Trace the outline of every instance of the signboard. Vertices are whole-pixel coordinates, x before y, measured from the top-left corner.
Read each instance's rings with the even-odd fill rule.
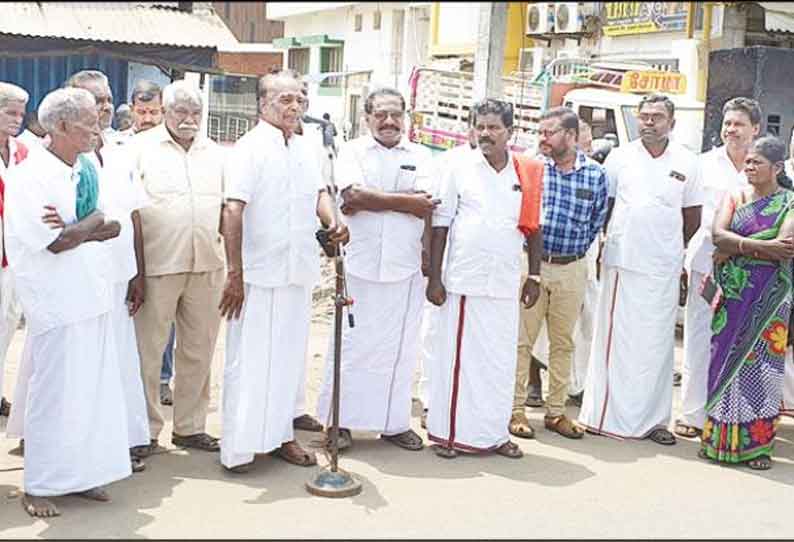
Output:
[[[687,12],[689,2],[605,2],[604,11],[605,23],[603,30],[605,35],[610,36],[630,35],[657,32],[669,32],[684,31],[686,27]]]
[[[686,91],[686,79],[683,74],[670,72],[658,71],[628,71],[623,74],[620,88],[621,92],[638,93],[644,93],[659,92],[667,94],[684,94]]]

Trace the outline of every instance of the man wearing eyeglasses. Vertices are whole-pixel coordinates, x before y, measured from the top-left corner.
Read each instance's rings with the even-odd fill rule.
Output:
[[[670,381],[674,360],[674,331],[685,245],[700,226],[702,198],[696,155],[669,138],[675,123],[673,102],[664,95],[655,94],[644,96],[638,107],[640,139],[617,148],[610,153],[605,163],[608,181],[611,213],[602,257],[601,290],[587,379],[579,421],[592,432],[622,438],[646,438],[663,445],[676,444],[675,436],[666,428],[671,418],[672,388]]]
[[[382,87],[371,92],[364,103],[370,134],[345,143],[340,149],[336,171],[336,182],[343,200],[341,208],[350,231],[346,260],[348,291],[354,301],[355,327],[344,326],[341,349],[340,450],[352,444],[351,430],[379,432],[384,439],[407,450],[420,450],[424,446],[421,437],[410,428],[411,387],[419,349],[419,334],[423,303],[422,244],[426,221],[438,203],[429,192],[432,164],[429,150],[407,141],[404,135],[405,100],[397,90]],[[333,355],[326,358],[326,370],[317,410],[321,420],[327,420],[331,400]]]
[[[549,366],[549,392],[546,403],[545,428],[569,438],[581,438],[584,431],[564,415],[574,347],[574,330],[584,299],[588,268],[585,256],[606,219],[607,203],[606,177],[603,168],[578,149],[579,119],[570,108],[559,107],[550,110],[541,117],[539,147],[545,163],[543,186],[543,253],[539,275],[530,275],[531,308],[522,308],[519,331],[518,354],[513,412],[509,426],[511,434],[524,438],[532,438],[534,433],[528,422],[524,410],[532,351],[542,325],[546,323],[550,346]]]

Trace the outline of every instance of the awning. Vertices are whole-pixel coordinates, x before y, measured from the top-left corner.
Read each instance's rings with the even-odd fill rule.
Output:
[[[769,32],[778,33],[790,33],[794,32],[794,2],[758,2],[759,5],[765,9],[765,30]]]

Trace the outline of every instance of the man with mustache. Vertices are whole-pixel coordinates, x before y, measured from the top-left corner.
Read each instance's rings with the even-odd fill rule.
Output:
[[[564,414],[574,350],[574,329],[580,314],[587,283],[588,263],[585,258],[606,219],[607,190],[604,169],[577,148],[579,133],[579,119],[575,112],[563,106],[544,112],[539,123],[539,149],[545,163],[543,185],[543,252],[539,276],[530,276],[530,308],[522,311],[519,331],[518,356],[513,409],[509,427],[511,434],[523,438],[531,438],[535,435],[524,412],[532,350],[542,327],[545,322],[549,341],[549,391],[546,403],[545,428],[569,438],[581,438],[584,432]]]
[[[113,142],[119,144],[127,144],[133,136],[151,129],[161,124],[163,120],[162,89],[158,84],[148,80],[139,80],[135,83],[131,96],[131,113],[132,125],[128,128],[117,132]]]
[[[669,138],[675,123],[673,102],[665,95],[652,94],[642,97],[637,112],[641,138],[610,151],[606,165],[611,211],[602,257],[601,290],[587,378],[579,420],[590,432],[620,438],[646,438],[663,445],[676,444],[675,436],[666,428],[671,416],[672,388],[670,381],[674,360],[674,333],[680,279],[686,244],[700,225],[702,198],[696,155]]]
[[[736,97],[724,104],[721,135],[724,145],[713,149],[699,156],[699,171],[703,192],[703,206],[701,224],[688,246],[685,266],[688,276],[688,295],[686,304],[684,326],[684,357],[682,370],[681,415],[675,425],[674,432],[682,437],[696,437],[700,435],[706,418],[707,383],[710,360],[712,309],[699,293],[701,281],[713,270],[712,256],[715,250],[712,240],[711,232],[714,216],[725,195],[736,193],[748,185],[744,169],[744,161],[755,138],[759,135],[762,113],[758,103],[750,98]]]
[[[205,433],[207,411],[210,395],[210,369],[220,322],[220,314],[214,309],[220,302],[224,276],[223,244],[219,229],[222,202],[224,156],[220,147],[201,133],[202,98],[199,89],[183,81],[176,81],[163,89],[164,123],[141,134],[132,149],[133,162],[152,204],[140,211],[146,267],[144,283],[147,299],[134,318],[149,416],[151,445],[155,447],[164,422],[159,399],[160,373],[163,349],[168,341],[171,323],[176,322],[177,345],[175,359],[174,415],[172,444],[210,451],[219,451],[218,439]]]
[[[351,241],[347,249],[346,266],[349,294],[354,299],[355,327],[344,326],[341,349],[340,450],[352,444],[351,430],[378,432],[384,440],[408,450],[422,450],[423,439],[410,428],[412,378],[417,361],[423,296],[422,243],[426,220],[438,203],[429,193],[432,168],[430,150],[408,141],[404,136],[405,100],[396,89],[380,88],[371,92],[365,101],[365,110],[371,134],[348,142],[342,146],[337,163],[336,180],[343,202],[341,209],[350,230]],[[328,420],[332,391],[333,344],[328,349],[325,375],[318,403],[318,414],[321,420]]]

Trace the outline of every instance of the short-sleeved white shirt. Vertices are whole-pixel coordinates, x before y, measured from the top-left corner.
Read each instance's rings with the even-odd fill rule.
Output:
[[[711,272],[713,267],[712,256],[715,248],[712,242],[711,232],[715,215],[720,204],[725,195],[740,190],[748,185],[747,179],[743,170],[737,170],[727,153],[726,147],[722,146],[704,153],[698,157],[699,174],[703,195],[703,203],[701,223],[700,227],[690,241],[686,254],[685,267],[689,270],[694,270],[704,274]]]
[[[242,238],[242,259],[245,282],[261,287],[271,288],[292,285],[313,286],[319,279],[319,249],[315,236],[319,223],[316,212],[319,191],[325,189],[312,145],[302,136],[292,135],[286,145],[282,131],[261,120],[257,126],[235,143],[226,165],[226,199],[240,200],[246,203],[243,213]]]
[[[670,140],[662,156],[653,159],[639,139],[611,151],[605,163],[607,175],[609,197],[615,198],[614,208],[607,232],[603,257],[605,265],[618,267],[645,274],[666,276],[672,273],[680,273],[683,265],[684,253],[682,209],[702,205],[703,199],[698,174],[697,157],[683,146]]]
[[[410,214],[391,211],[374,212],[360,211],[354,214],[342,217],[350,229],[350,241],[346,248],[346,269],[351,275],[374,282],[395,282],[407,279],[421,270],[422,235],[424,228],[424,221]],[[340,191],[354,184],[385,192],[400,192],[421,190],[430,192],[432,188],[433,164],[429,149],[403,139],[394,147],[388,148],[380,144],[371,136],[363,136],[341,145],[336,165],[336,183]],[[404,169],[400,166],[409,166],[415,169]]]
[[[506,167],[499,172],[495,171],[480,151],[476,150],[447,165],[441,175],[441,203],[433,214],[433,227],[449,227],[447,247],[447,261],[444,273],[444,283],[447,291],[458,294],[499,298],[517,298],[522,270],[524,236],[517,230],[522,198],[519,181],[510,152]]]
[[[61,234],[61,229],[52,229],[41,221],[45,205],[53,205],[67,225],[76,222],[76,188],[79,181],[77,166],[71,167],[48,151],[41,149],[29,155],[25,161],[9,173],[6,185],[5,235],[9,264],[14,273],[16,289],[32,335],[99,316],[110,310],[110,248],[105,242],[88,242],[56,255],[46,248]]]

